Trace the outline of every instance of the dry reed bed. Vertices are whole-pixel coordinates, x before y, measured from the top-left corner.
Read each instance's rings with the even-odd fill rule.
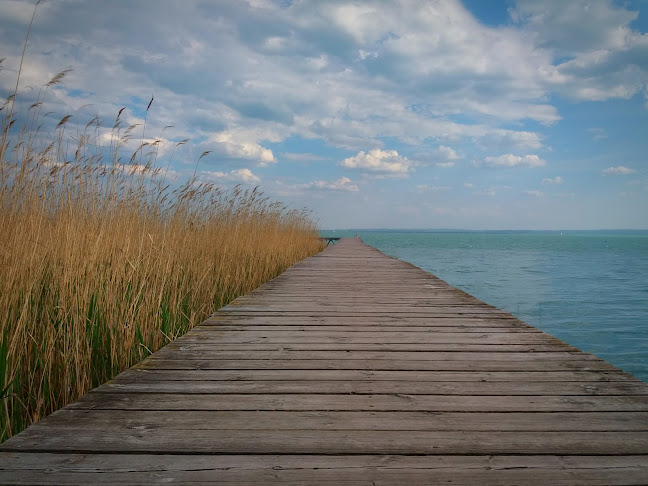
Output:
[[[119,114],[110,131],[110,145],[101,147],[99,141],[103,129],[97,119],[72,131],[69,116],[47,131],[40,111],[46,91],[63,78],[61,74],[47,84],[29,108],[16,115],[12,96],[3,107],[0,173],[0,439],[6,439],[137,362],[197,324],[221,306],[274,277],[295,262],[321,250],[314,225],[307,212],[288,209],[255,191],[237,187],[228,191],[192,179],[173,190],[165,180],[164,172],[156,168],[159,141],[141,142],[126,165],[118,161],[139,127],[125,125]]]

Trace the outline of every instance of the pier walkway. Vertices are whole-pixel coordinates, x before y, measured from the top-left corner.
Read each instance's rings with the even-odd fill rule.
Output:
[[[160,483],[183,484],[403,484],[648,484],[648,385],[590,354],[578,350],[457,289],[418,268],[385,255],[357,239],[344,239],[224,308],[191,332],[71,405],[55,413],[0,446],[0,484],[109,484]]]

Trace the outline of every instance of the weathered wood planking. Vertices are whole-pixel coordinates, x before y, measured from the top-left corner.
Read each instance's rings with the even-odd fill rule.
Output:
[[[639,484],[648,482],[648,385],[601,360],[540,331],[405,262],[390,258],[357,239],[344,239],[217,312],[199,327],[69,406],[48,417],[0,446],[0,484],[113,484],[118,483],[229,484],[507,484]]]

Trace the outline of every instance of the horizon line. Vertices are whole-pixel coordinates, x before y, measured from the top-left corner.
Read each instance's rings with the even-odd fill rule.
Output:
[[[399,228],[379,227],[377,228],[334,228],[318,229],[318,231],[366,231],[370,232],[385,231],[422,232],[599,232],[603,231],[618,232],[648,232],[648,228],[605,228],[583,229],[571,229],[567,228],[557,229],[478,229],[456,228]]]

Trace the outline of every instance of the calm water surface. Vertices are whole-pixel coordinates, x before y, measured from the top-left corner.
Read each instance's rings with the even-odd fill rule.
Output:
[[[530,324],[586,351],[591,352],[648,382],[648,232],[506,232],[387,232],[359,231],[363,241],[390,255],[414,264],[490,304],[503,309]],[[354,236],[355,232],[328,232],[321,232],[326,236]]]

